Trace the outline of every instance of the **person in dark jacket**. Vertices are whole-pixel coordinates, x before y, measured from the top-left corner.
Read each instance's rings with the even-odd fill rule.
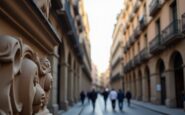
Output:
[[[132,97],[132,95],[130,91],[127,91],[126,95],[128,106],[130,106],[130,101]]]
[[[82,105],[84,105],[84,101],[86,96],[84,92],[85,91],[81,91],[80,96],[80,100],[81,98]]]
[[[88,103],[90,103],[91,97],[91,91],[88,91],[87,93]]]
[[[109,95],[109,93],[108,89],[104,89],[104,91],[102,93],[105,105],[105,110],[107,106],[107,99]]]
[[[117,99],[118,99],[118,103],[120,111],[122,111],[123,107],[124,98],[125,96],[124,97],[124,92],[120,89],[119,88]]]
[[[97,96],[97,91],[96,93],[95,89],[93,89],[90,95],[90,97],[92,102],[93,110],[94,113],[95,109],[95,108]]]

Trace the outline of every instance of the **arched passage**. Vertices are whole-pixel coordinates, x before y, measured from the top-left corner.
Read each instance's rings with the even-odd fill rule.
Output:
[[[67,86],[68,88],[67,93],[68,97],[67,97],[70,104],[71,102],[69,101],[73,101],[71,99],[71,94],[72,96],[71,91],[71,87],[72,89],[71,84],[71,77],[72,65],[72,61],[70,53],[68,55],[68,71],[67,82],[68,82]]]
[[[184,76],[183,65],[183,61],[182,57],[180,53],[176,51],[176,52],[173,53],[171,57],[171,67],[174,71],[175,89],[176,102],[176,106],[179,108],[182,108],[183,106],[183,101],[184,103],[183,99],[184,83]]]
[[[133,97],[136,98],[137,92],[136,94],[137,89],[136,84],[136,76],[134,71],[133,76],[133,82],[132,80],[133,86]]]
[[[145,69],[145,83],[146,93],[145,91],[146,95],[145,93],[146,97],[145,98],[147,99],[145,100],[150,102],[151,96],[151,85],[150,76],[150,72],[148,66],[146,66]]]
[[[157,63],[157,64],[156,68],[157,66],[158,75],[160,83],[160,103],[163,105],[165,105],[166,95],[166,78],[164,74],[165,70],[165,68],[164,61],[161,59],[159,59]]]
[[[140,69],[138,72],[138,97],[139,95],[138,99],[141,100],[142,96],[142,74]]]

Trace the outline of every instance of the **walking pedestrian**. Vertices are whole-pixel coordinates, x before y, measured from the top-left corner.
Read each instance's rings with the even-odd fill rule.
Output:
[[[89,90],[87,93],[88,103],[90,103],[91,97],[91,92]]]
[[[107,100],[109,93],[108,89],[107,88],[105,89],[104,90],[102,93],[104,101],[105,107],[106,110],[107,104]]]
[[[94,113],[95,109],[95,108],[97,96],[97,91],[96,93],[95,89],[93,89],[90,95],[90,97],[92,102],[93,110]]]
[[[128,105],[130,108],[130,101],[132,97],[132,95],[130,91],[127,91],[126,96]]]
[[[115,111],[116,102],[117,96],[117,92],[113,89],[112,89],[109,96],[111,101],[113,110]]]
[[[117,96],[118,102],[118,103],[120,111],[124,110],[123,109],[124,95],[124,93],[120,88],[118,92],[118,98]]]
[[[84,91],[81,91],[80,96],[81,101],[82,105],[84,105],[84,101],[86,96],[85,95]]]

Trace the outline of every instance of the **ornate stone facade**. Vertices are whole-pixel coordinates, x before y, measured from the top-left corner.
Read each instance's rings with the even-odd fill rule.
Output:
[[[50,114],[46,106],[47,106],[49,97],[49,95],[52,84],[51,68],[50,63],[47,58],[42,58],[38,57],[34,51],[28,46],[27,45],[22,43],[20,39],[15,38],[11,36],[6,36],[1,35],[0,38],[0,73],[1,77],[0,84],[0,92],[1,90],[0,98],[1,102],[0,107],[0,114],[3,115],[13,115],[11,114],[18,115],[30,115],[34,114],[41,115],[50,115]]]

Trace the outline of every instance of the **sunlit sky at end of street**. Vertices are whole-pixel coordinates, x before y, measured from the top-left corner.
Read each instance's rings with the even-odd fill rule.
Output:
[[[98,69],[99,72],[103,72],[108,68],[110,56],[110,49],[112,42],[112,35],[114,28],[115,23],[116,25],[116,18],[117,16],[120,12],[123,6],[123,0],[84,0],[85,6],[86,11],[88,16],[90,28],[90,36],[91,46],[91,54],[92,60],[95,65],[97,65]]]

